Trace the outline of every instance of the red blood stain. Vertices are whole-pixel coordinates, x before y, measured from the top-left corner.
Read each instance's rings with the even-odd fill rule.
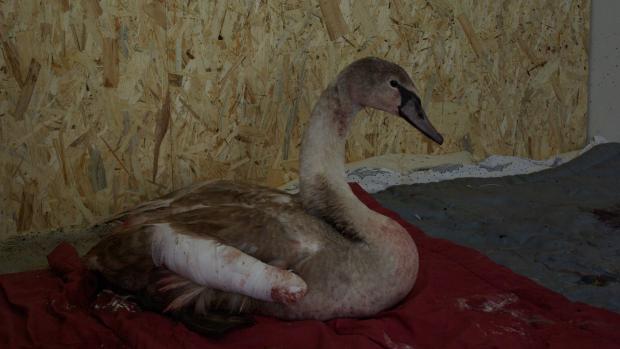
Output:
[[[301,299],[305,295],[305,290],[302,289],[296,292],[292,292],[284,288],[272,288],[271,293],[271,298],[276,302],[286,304],[291,304],[295,303]]]
[[[242,252],[238,250],[234,249],[230,249],[224,253],[222,257],[226,263],[232,263],[242,255]]]

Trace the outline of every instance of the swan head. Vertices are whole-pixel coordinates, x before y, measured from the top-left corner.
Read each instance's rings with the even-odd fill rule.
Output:
[[[378,109],[402,118],[432,140],[439,144],[443,144],[443,138],[431,123],[422,107],[417,88],[405,70],[397,64],[374,57],[367,57],[354,62],[344,69],[337,79],[338,85],[344,87],[349,94],[350,101],[356,105]]]

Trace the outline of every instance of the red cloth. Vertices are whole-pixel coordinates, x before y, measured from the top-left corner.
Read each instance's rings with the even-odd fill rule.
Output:
[[[383,208],[358,186],[352,185],[356,195],[372,209],[398,220],[411,234],[418,245],[421,261],[420,275],[414,289],[402,303],[369,319],[337,319],[325,322],[315,321],[288,322],[266,317],[258,317],[256,326],[234,331],[218,339],[205,338],[186,329],[183,325],[156,313],[139,311],[129,302],[107,291],[97,294],[96,278],[82,266],[74,248],[67,244],[60,244],[48,257],[51,270],[20,273],[0,276],[0,348],[42,347],[47,348],[282,348],[399,348],[616,348],[620,348],[620,314],[573,302],[493,262],[479,252],[439,239],[431,238],[393,213]]]

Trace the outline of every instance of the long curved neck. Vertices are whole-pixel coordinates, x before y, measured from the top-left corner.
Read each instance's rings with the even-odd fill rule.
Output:
[[[345,236],[354,241],[365,241],[372,238],[371,234],[377,230],[368,228],[370,220],[379,216],[360,202],[350,189],[345,176],[345,147],[346,139],[352,119],[359,110],[360,106],[352,102],[349,96],[334,83],[323,92],[312,113],[303,138],[301,150],[300,183],[300,193],[304,208],[311,213],[322,218],[333,226]]]

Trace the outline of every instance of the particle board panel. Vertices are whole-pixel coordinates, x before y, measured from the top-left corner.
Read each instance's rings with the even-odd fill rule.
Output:
[[[447,139],[443,146],[436,146],[400,120],[376,111],[364,110],[354,122],[346,149],[348,162],[388,153],[440,154],[466,150],[479,159],[494,153],[541,158],[582,147],[586,141],[589,16],[589,0],[502,1],[484,0],[386,1],[357,0],[329,1],[263,1],[85,0],[44,2],[25,0],[0,2],[0,196],[0,237],[27,230],[41,230],[70,225],[84,226],[138,202],[203,179],[228,178],[277,186],[297,177],[300,138],[315,101],[326,84],[348,63],[369,54],[400,63],[414,78],[430,118]]]

